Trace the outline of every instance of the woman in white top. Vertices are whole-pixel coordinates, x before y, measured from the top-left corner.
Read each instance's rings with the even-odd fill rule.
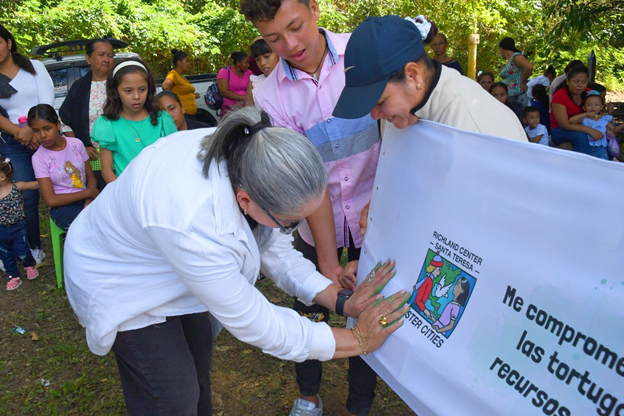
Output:
[[[36,181],[31,160],[32,155],[39,145],[33,138],[33,132],[26,124],[26,117],[30,108],[39,104],[54,105],[54,90],[52,80],[41,62],[28,59],[17,52],[17,45],[13,36],[4,26],[0,25],[0,129],[1,133],[0,152],[2,156],[10,158],[15,171],[14,177],[15,181]],[[28,244],[37,263],[39,265],[45,256],[41,248],[38,206],[39,194],[37,190],[23,191]]]
[[[326,360],[364,354],[379,347],[386,337],[399,327],[408,297],[403,290],[373,308],[374,296],[392,276],[394,263],[388,262],[350,297],[315,270],[315,266],[293,248],[290,233],[322,203],[327,177],[322,160],[311,143],[301,134],[284,128],[270,127],[269,116],[250,106],[231,113],[214,132],[205,138],[206,130],[178,132],[143,150],[116,181],[108,185],[105,192],[82,212],[69,229],[65,247],[65,273],[68,298],[81,324],[85,326],[89,349],[102,356],[112,348],[116,355],[128,414],[211,414],[209,374],[212,346],[212,333],[222,324],[235,337],[281,359],[300,361],[307,359]],[[359,319],[356,330],[338,329],[303,318],[291,309],[272,305],[253,285],[260,271],[286,292],[309,304],[314,302]]]

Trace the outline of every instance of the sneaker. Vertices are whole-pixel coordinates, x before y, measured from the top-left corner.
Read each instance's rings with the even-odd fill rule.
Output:
[[[11,291],[16,289],[21,285],[22,281],[19,277],[13,278],[9,277],[9,280],[7,284],[6,289],[7,291]]]
[[[318,401],[319,402],[318,407],[312,402],[301,398],[297,398],[294,403],[289,416],[323,416],[323,408],[322,401],[319,395],[317,395]]]
[[[31,266],[25,268],[27,275],[28,280],[32,280],[36,279],[39,275],[39,273],[35,266]]]
[[[39,267],[43,262],[46,256],[42,249],[31,249],[31,251],[32,255],[36,262],[36,266],[34,267]]]

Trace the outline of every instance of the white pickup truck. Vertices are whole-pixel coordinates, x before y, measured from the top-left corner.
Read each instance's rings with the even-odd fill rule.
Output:
[[[90,69],[85,59],[84,49],[88,40],[79,40],[50,44],[31,49],[30,55],[37,56],[46,56],[41,60],[53,80],[55,95],[54,107],[58,111],[66,96],[71,85],[77,80],[85,75]],[[201,95],[197,100],[197,120],[212,126],[216,126],[219,119],[215,112],[207,107],[203,97],[209,86],[216,81],[216,73],[186,76],[188,80],[195,86],[196,92]],[[112,38],[107,38],[111,43],[114,50],[126,48],[129,44]],[[115,60],[123,60],[133,57],[140,57],[135,53],[125,53],[115,52]],[[162,91],[161,86],[164,78],[156,80],[158,92]]]

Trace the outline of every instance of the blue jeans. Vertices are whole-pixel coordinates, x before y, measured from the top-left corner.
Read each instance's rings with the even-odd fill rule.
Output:
[[[178,415],[183,416],[212,415],[210,372],[212,364],[212,328],[208,313],[200,313],[166,318],[166,322],[134,330],[118,332],[113,347],[117,362],[128,416],[139,415],[161,416]]]
[[[0,226],[0,259],[4,264],[7,275],[11,277],[21,277],[17,264],[16,257],[18,258],[24,267],[28,267],[35,266],[35,261],[26,242],[26,221],[23,219],[12,225],[8,226]]]
[[[591,155],[591,150],[589,145],[589,141],[588,134],[578,131],[573,131],[564,129],[560,127],[558,127],[551,130],[551,138],[553,143],[557,146],[561,145],[564,142],[571,142],[573,145],[574,151],[582,153]]]
[[[34,153],[31,149],[18,143],[11,134],[2,133],[2,139],[0,142],[0,154],[4,157],[10,158],[14,171],[13,180],[18,181],[36,181],[33,170],[31,157]],[[27,233],[27,240],[31,249],[41,248],[38,205],[39,201],[39,190],[26,190],[22,191],[24,198],[24,205]]]
[[[590,146],[590,154],[593,156],[606,160],[610,160],[608,154],[607,147],[605,146]]]
[[[367,416],[374,401],[377,375],[361,357],[349,357],[348,381],[349,385],[349,393],[346,404],[348,412],[359,416]],[[317,360],[307,360],[300,363],[295,363],[295,370],[300,391],[302,396],[314,396],[318,394],[322,378],[322,363]],[[314,321],[322,321],[328,323],[329,319],[329,310],[319,305],[307,306],[296,299],[292,309]],[[295,241],[295,248],[302,253],[305,258],[313,262],[318,269],[318,260],[315,247],[307,244],[299,235]],[[360,249],[355,248],[351,235],[349,235],[348,261],[359,259]],[[342,253],[342,247],[337,251],[339,260]]]
[[[50,216],[58,227],[66,231],[78,215],[84,208],[85,201],[81,200],[64,206],[50,208]]]

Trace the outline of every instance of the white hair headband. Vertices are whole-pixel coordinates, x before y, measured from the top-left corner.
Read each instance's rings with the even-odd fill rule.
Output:
[[[432,25],[423,15],[418,15],[416,18],[406,17],[405,20],[409,21],[415,25],[419,31],[421,35],[422,40],[426,39],[431,29]]]
[[[136,66],[140,67],[146,71],[147,72],[148,72],[146,67],[142,64],[139,62],[131,60],[123,62],[114,68],[112,75],[113,75],[113,78],[119,70],[125,67],[132,66]]]

